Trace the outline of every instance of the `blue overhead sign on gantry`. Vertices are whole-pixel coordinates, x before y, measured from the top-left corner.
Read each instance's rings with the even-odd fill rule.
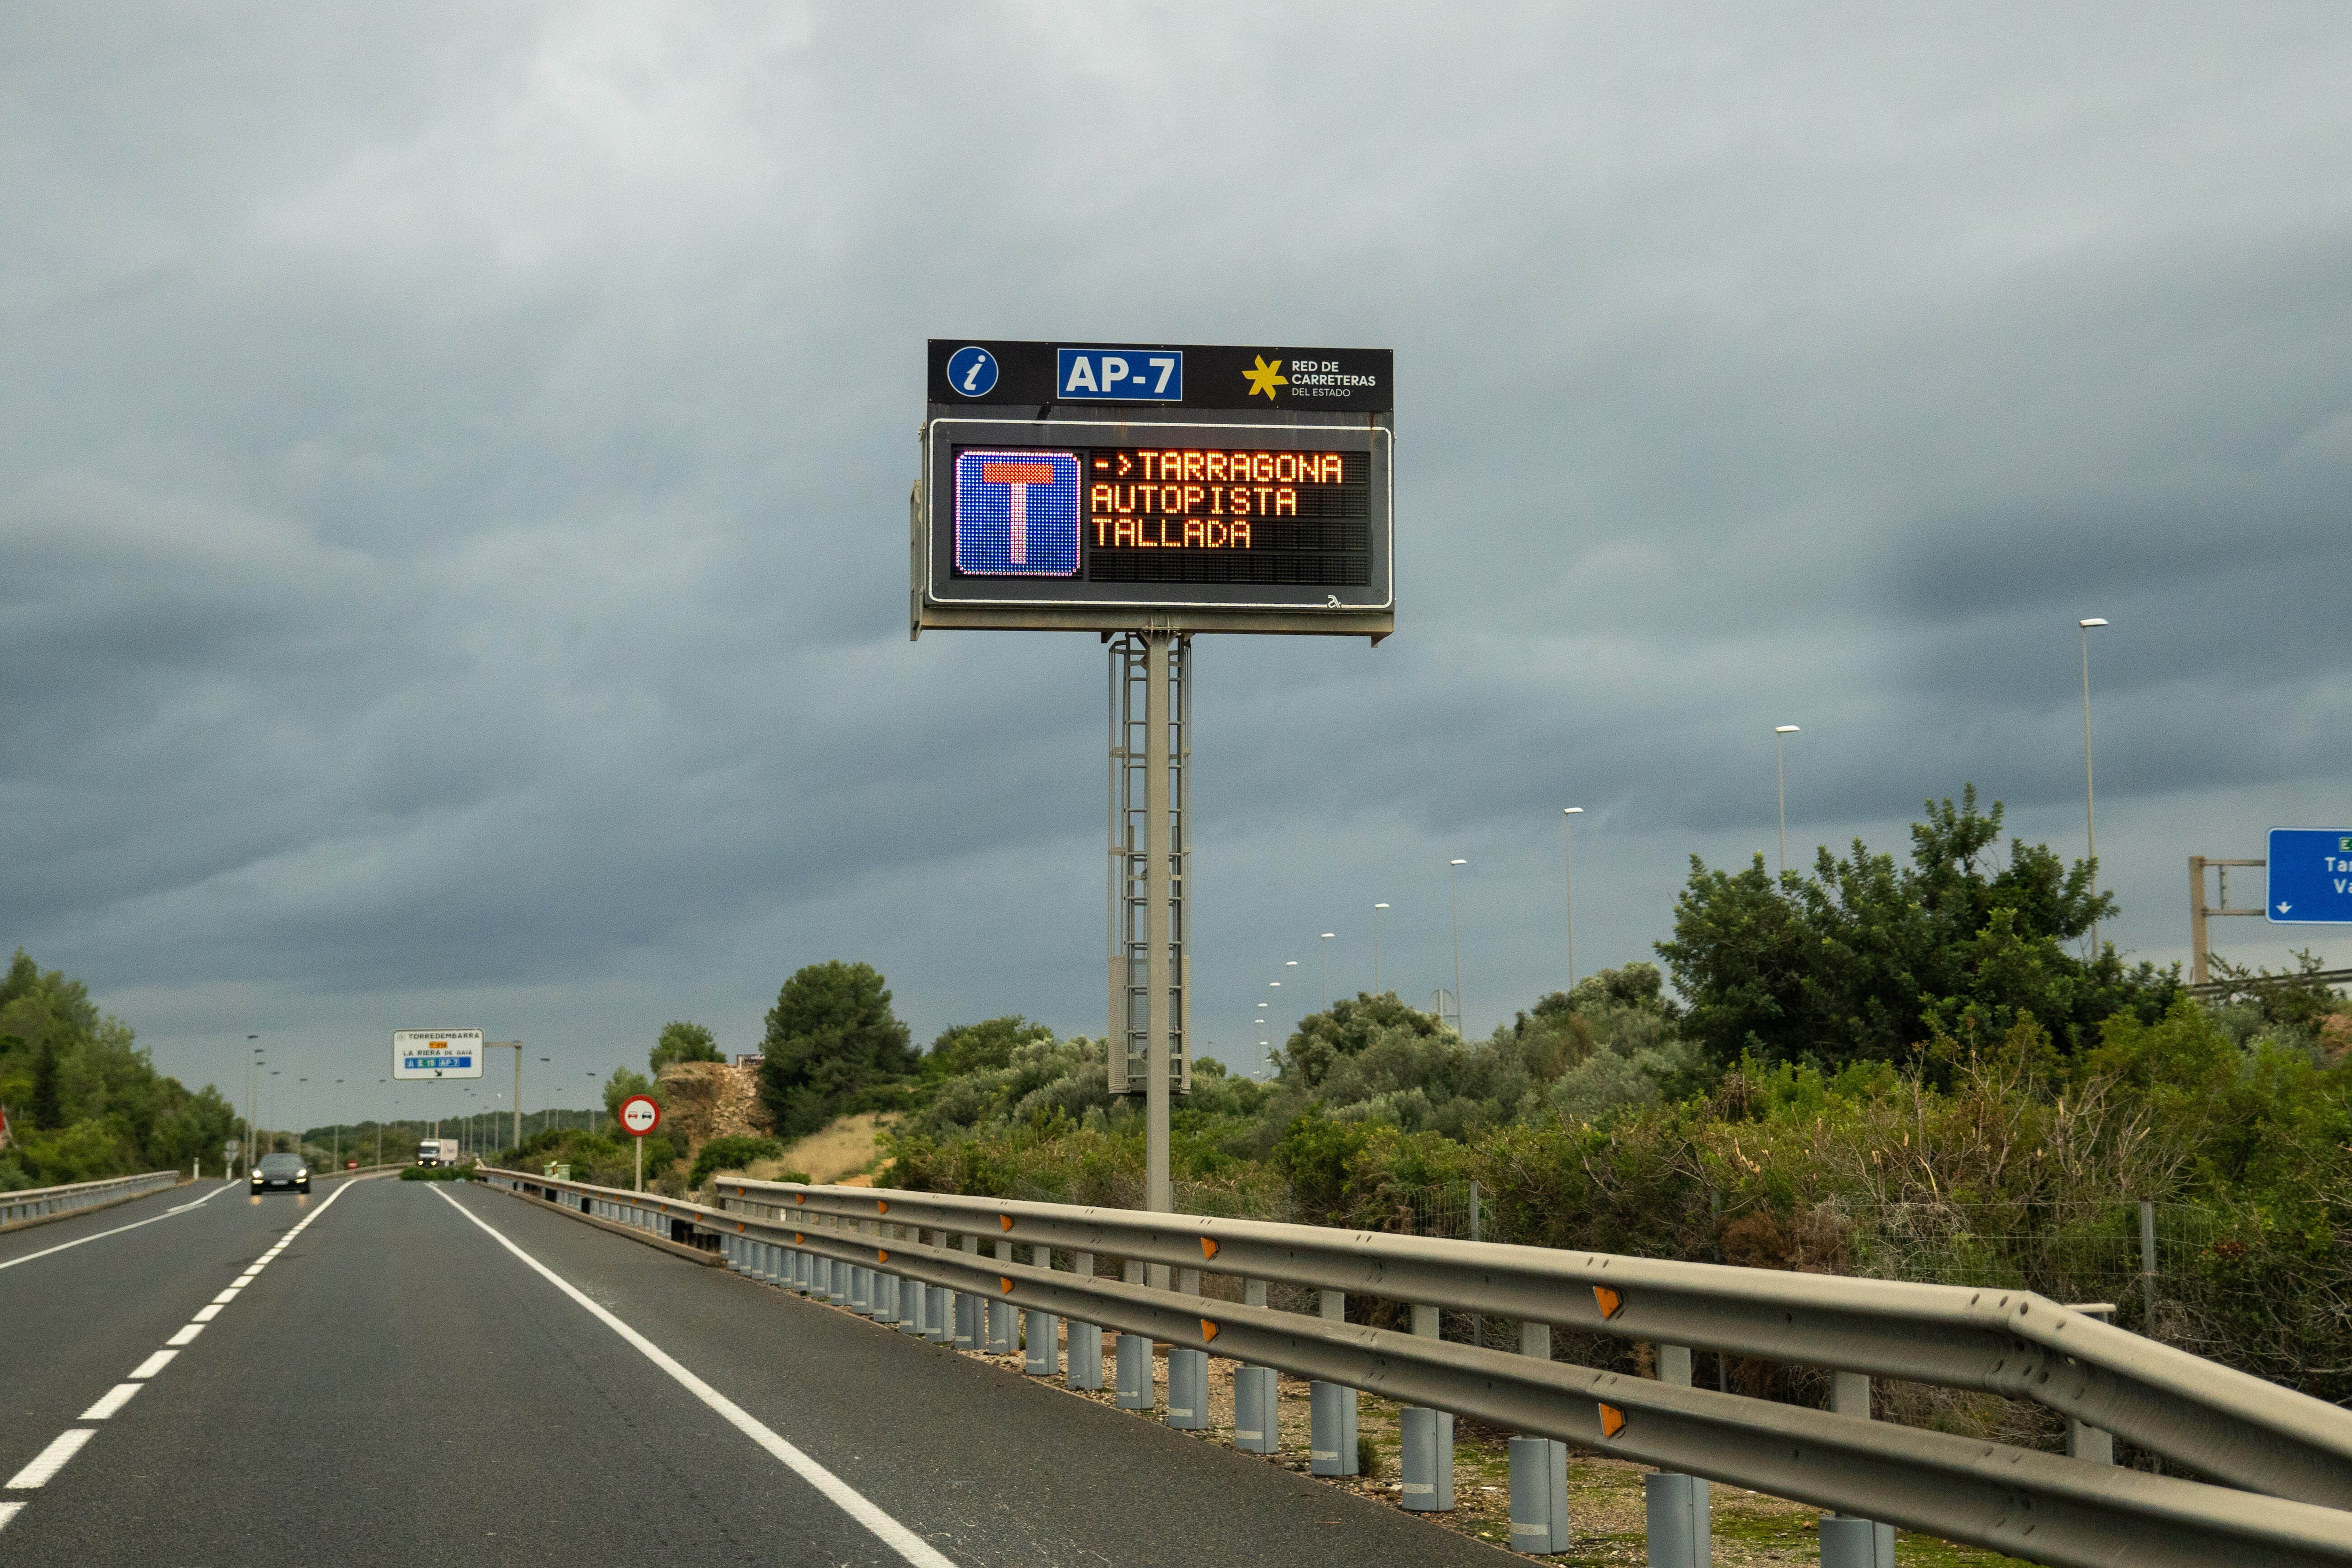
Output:
[[[2308,829],[2273,828],[2268,837],[2266,916],[2273,924],[2352,924],[2352,828]]]

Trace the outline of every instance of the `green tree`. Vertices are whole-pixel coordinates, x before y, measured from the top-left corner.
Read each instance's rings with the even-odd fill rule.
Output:
[[[658,1103],[666,1104],[657,1084],[645,1075],[626,1067],[617,1067],[603,1086],[602,1096],[607,1114],[617,1121],[619,1107],[629,1098],[641,1094],[649,1095]]]
[[[923,1060],[922,1066],[927,1077],[944,1078],[1006,1068],[1021,1046],[1053,1041],[1053,1030],[1046,1025],[1030,1022],[1019,1015],[1010,1015],[971,1024],[952,1026],[940,1033]]]
[[[895,1017],[884,977],[868,964],[834,961],[806,966],[786,981],[766,1019],[761,1092],[778,1132],[788,1139],[816,1131],[835,1115],[856,1109],[879,1086],[902,1080],[918,1066],[907,1026]]]
[[[1278,1077],[1285,1084],[1309,1090],[1318,1086],[1340,1060],[1360,1055],[1387,1032],[1400,1030],[1417,1038],[1434,1037],[1443,1028],[1433,1016],[1413,1009],[1392,991],[1375,997],[1366,993],[1335,1001],[1328,1009],[1304,1017],[1274,1059]]]
[[[649,1055],[649,1069],[656,1078],[664,1067],[673,1062],[724,1061],[725,1057],[718,1048],[712,1032],[705,1027],[689,1021],[677,1020],[664,1025]]]
[[[1822,849],[1811,875],[1768,876],[1760,855],[1739,873],[1710,869],[1694,855],[1691,877],[1676,904],[1673,940],[1657,945],[1690,1009],[1684,1028],[1721,1064],[1750,1052],[1762,1061],[1903,1060],[1916,1044],[1940,1036],[1979,1040],[2000,1038],[2021,1018],[2036,1019],[2069,1051],[2088,1049],[2104,1019],[2122,1009],[2148,1019],[2160,1019],[2179,989],[2177,967],[2161,973],[2147,963],[2127,969],[2110,943],[2086,960],[2066,948],[2116,910],[2112,896],[2094,891],[2095,866],[2014,839],[2000,856],[2001,804],[1979,813],[1972,784],[1957,809],[1949,799],[1927,803],[1927,821],[1913,825],[1910,866],[1856,841],[1843,860]]]

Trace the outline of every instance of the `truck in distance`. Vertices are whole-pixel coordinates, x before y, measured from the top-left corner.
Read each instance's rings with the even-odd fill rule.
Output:
[[[430,1167],[446,1166],[454,1166],[460,1163],[460,1145],[457,1139],[427,1139],[420,1142],[416,1155],[416,1163],[421,1166]]]

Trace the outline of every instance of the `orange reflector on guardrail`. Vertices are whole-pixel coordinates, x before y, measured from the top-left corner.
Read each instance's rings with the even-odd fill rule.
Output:
[[[805,1234],[796,1231],[794,1234],[794,1240],[796,1245],[805,1244]]]
[[[1218,1254],[1219,1245],[1213,1239],[1204,1236],[1199,1239],[1204,1260],[1212,1260]]]
[[[1599,1410],[1604,1437],[1614,1438],[1626,1426],[1626,1416],[1622,1409],[1606,1404],[1600,1404]]]
[[[1202,1328],[1204,1340],[1213,1342],[1221,1331],[1220,1325],[1211,1320],[1202,1319]]]
[[[877,1200],[877,1213],[887,1213],[888,1208],[887,1201],[881,1200]]]
[[[1013,1228],[1013,1220],[1009,1215],[1000,1215],[1000,1222],[1002,1229],[1008,1231]]]
[[[1013,1281],[1008,1277],[1000,1277],[1000,1282],[1003,1292],[1009,1293],[1013,1287]]]
[[[796,1205],[805,1205],[805,1193],[797,1193],[793,1195]]]
[[[742,1233],[746,1228],[742,1222],[739,1221],[737,1228],[739,1233]]]
[[[885,1263],[888,1260],[889,1255],[887,1250],[877,1249],[877,1260]]]
[[[1620,1292],[1612,1289],[1597,1285],[1592,1287],[1592,1292],[1601,1314],[1604,1320],[1613,1319],[1622,1309],[1622,1298]]]

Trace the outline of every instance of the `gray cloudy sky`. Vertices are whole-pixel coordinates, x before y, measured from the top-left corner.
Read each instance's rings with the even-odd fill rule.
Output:
[[[1399,376],[1400,632],[1389,642],[1205,638],[1198,650],[1198,1030],[1228,1061],[1255,1064],[1254,1006],[1288,958],[1349,989],[1370,984],[1369,906],[1385,899],[1381,980],[1421,1000],[1452,975],[1444,862],[1458,854],[1467,1022],[1479,1032],[1563,980],[1560,808],[1575,803],[1580,964],[1647,956],[1694,852],[1733,862],[1773,843],[1772,725],[1789,722],[1790,843],[1897,847],[1921,800],[1976,782],[2026,835],[2083,844],[2078,616],[2110,617],[2093,651],[2104,859],[2125,911],[2108,934],[2160,962],[2186,953],[2186,854],[2259,856],[2267,825],[2352,820],[2352,657],[2342,609],[2352,571],[2352,19],[2339,5],[1887,7],[508,5],[14,5],[0,14],[0,937],[84,977],[175,1074],[231,1082],[248,1032],[312,1086],[303,1119],[374,1112],[390,1029],[472,1023],[528,1042],[579,1090],[684,1016],[744,1050],[791,969],[835,956],[877,963],[918,1034],[1006,1010],[1101,1032],[1103,653],[1090,635],[905,634],[905,516],[928,336],[1392,346]],[[2241,921],[2225,951],[2274,959],[2291,944]]]

